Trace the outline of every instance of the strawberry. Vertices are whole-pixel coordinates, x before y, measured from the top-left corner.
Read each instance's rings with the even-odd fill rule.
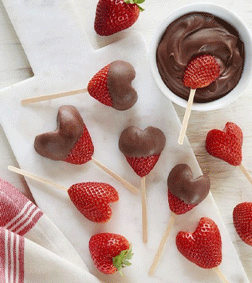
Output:
[[[118,193],[111,185],[104,183],[89,182],[85,183],[78,183],[71,186],[68,191],[69,197],[76,207],[85,217],[91,221],[101,223],[107,222],[110,218],[112,214],[111,208],[109,204],[112,202],[117,202],[119,199]]]
[[[200,220],[198,225],[196,229],[193,233],[184,232],[180,231],[176,237],[176,244],[179,251],[184,256],[190,261],[194,263],[202,268],[208,269],[216,267],[221,264],[222,258],[222,244],[220,232],[216,224],[212,219],[203,216]]]
[[[129,164],[135,172],[135,173],[141,177],[143,177],[149,174],[149,173],[154,167],[158,160],[160,156],[160,153],[159,155],[155,155],[144,157],[127,157],[126,155],[126,159]]]
[[[188,64],[184,73],[183,82],[183,83],[186,87],[190,87],[192,89],[203,88],[209,85],[219,77],[220,73],[220,67],[216,60],[212,55],[208,54],[203,54],[193,58]]]
[[[139,14],[143,9],[138,5],[144,2],[144,0],[99,0],[96,10],[96,14],[94,26],[96,33],[102,36],[108,36],[130,27],[138,20]]]
[[[235,123],[227,122],[223,131],[215,129],[208,132],[206,139],[206,149],[208,153],[215,157],[223,160],[227,162],[232,165],[237,166],[241,164],[242,158],[242,150],[243,136],[242,131]]]
[[[131,247],[127,239],[121,235],[109,233],[100,233],[91,237],[89,243],[89,250],[93,261],[95,266],[97,267],[100,272],[107,274],[112,274],[118,271],[121,273],[121,269],[132,264],[129,261],[133,255]]]
[[[64,161],[73,164],[83,164],[91,160],[94,152],[94,148],[91,137],[86,126],[84,124],[83,128],[83,132],[81,136],[78,141],[77,141],[67,157]]]
[[[129,63],[121,60],[117,60],[112,62],[104,67],[94,75],[88,84],[87,89],[90,95],[97,100],[102,103],[117,110],[126,110],[132,107],[136,102],[138,98],[137,93],[131,84],[135,77],[135,70],[133,66]]]
[[[244,202],[239,204],[234,208],[233,213],[233,222],[236,230],[241,239],[247,244],[251,246],[252,246],[252,202]]]
[[[173,194],[168,190],[168,199],[170,210],[176,214],[179,215],[183,214],[189,211],[194,208],[197,204],[188,204],[181,200]]]

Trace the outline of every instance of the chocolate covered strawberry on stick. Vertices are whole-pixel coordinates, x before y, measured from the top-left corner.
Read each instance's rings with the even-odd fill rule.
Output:
[[[101,233],[94,235],[90,238],[89,243],[89,248],[90,254],[94,264],[101,273],[108,274],[113,274],[117,272],[122,273],[122,268],[124,268],[131,265],[130,261],[133,255],[131,246],[127,239],[123,236],[118,234],[110,233]]]
[[[66,105],[59,108],[57,118],[57,128],[55,131],[46,133],[36,136],[34,143],[34,147],[38,154],[42,156],[53,160],[64,161],[73,164],[78,165],[86,163],[90,160],[115,179],[122,183],[126,188],[135,193],[139,192],[135,187],[102,164],[94,158],[92,156],[94,152],[94,148],[91,137],[85,124],[78,110],[73,106]]]
[[[100,102],[104,104],[117,110],[126,110],[132,107],[136,102],[138,98],[137,93],[131,84],[135,77],[135,71],[133,67],[130,63],[120,60],[116,60],[102,68],[102,69],[95,74],[89,82],[87,88],[72,91],[61,93],[39,96],[25,99],[20,102],[24,105],[37,102],[54,99],[71,95],[88,92],[90,95]]]
[[[131,126],[124,130],[121,134],[119,140],[119,148],[126,158],[127,161],[137,175],[141,177],[142,213],[142,226],[143,240],[145,243],[148,241],[147,228],[147,216],[146,193],[145,176],[149,174],[156,164],[165,145],[166,139],[164,133],[159,129],[151,126],[143,130],[135,126]]]
[[[217,158],[221,159],[230,164],[234,166],[238,166],[252,185],[252,178],[242,163],[242,154],[243,134],[241,128],[236,124],[231,122],[227,122],[223,131],[216,129],[209,131],[206,138],[206,144],[205,144],[207,152],[211,155]]]
[[[99,0],[98,4],[97,4],[94,28],[97,34],[103,36],[108,36],[128,28],[132,26],[137,20],[141,11],[144,9],[138,4],[142,4],[145,0]]]
[[[154,274],[154,273],[168,237],[170,233],[171,229],[177,215],[184,214],[192,209],[205,199],[209,192],[210,188],[210,180],[208,176],[202,175],[195,179],[193,179],[193,174],[190,167],[186,164],[178,164],[173,168],[169,174],[167,181],[168,191],[168,201],[170,209],[172,212],[171,216],[164,234],[159,246],[151,267],[149,271],[150,276]]]
[[[219,77],[220,73],[220,67],[214,56],[207,54],[203,54],[197,56],[191,60],[188,64],[184,73],[183,82],[185,86],[190,88],[190,92],[188,102],[183,120],[178,141],[179,144],[183,144],[184,139],[186,132],[188,123],[195,94],[195,93],[198,88],[202,88],[206,87],[215,81]]]
[[[228,281],[222,272],[219,267],[222,261],[222,244],[221,235],[218,227],[215,222],[211,219],[207,217],[202,217],[199,222],[196,230],[192,233],[180,231],[176,237],[176,246],[180,253],[190,261],[200,267],[206,269],[214,269],[220,278],[224,283],[228,283]]]
[[[107,222],[112,216],[112,210],[110,206],[110,203],[116,202],[120,199],[118,193],[115,188],[110,185],[106,183],[92,182],[86,182],[73,184],[69,189],[65,187],[40,177],[21,169],[12,166],[8,166],[9,170],[37,181],[43,183],[47,184],[62,190],[67,191],[68,195],[75,206],[79,211],[83,215],[92,222],[103,223]]]
[[[251,246],[252,246],[252,202],[244,202],[239,204],[234,208],[233,213],[233,222],[237,233],[242,240],[242,241]]]

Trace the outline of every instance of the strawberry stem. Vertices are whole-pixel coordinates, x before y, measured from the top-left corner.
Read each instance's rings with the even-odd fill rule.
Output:
[[[132,246],[130,246],[129,249],[121,251],[121,253],[113,258],[113,264],[117,269],[122,277],[123,275],[121,269],[127,267],[125,266],[130,266],[131,264],[129,260],[132,259],[133,254],[132,251]]]
[[[146,0],[125,0],[123,1],[127,4],[136,4],[141,12],[145,10],[138,4],[140,4],[144,3],[144,1]]]

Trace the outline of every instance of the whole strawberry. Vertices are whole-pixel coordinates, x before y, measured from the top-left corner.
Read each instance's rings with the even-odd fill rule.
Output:
[[[215,129],[208,132],[206,139],[206,149],[208,153],[215,157],[223,160],[234,166],[239,166],[242,161],[242,150],[243,136],[242,131],[239,126],[234,123],[227,122],[223,131]]]
[[[242,240],[247,244],[251,246],[252,246],[252,202],[244,202],[239,204],[234,208],[233,213],[233,221],[236,231]]]
[[[71,186],[68,191],[69,197],[76,207],[85,217],[91,221],[101,223],[105,223],[111,218],[112,212],[110,205],[110,203],[117,202],[119,199],[118,193],[113,187],[108,184],[104,183],[90,182],[84,183],[78,183]]]
[[[137,93],[131,84],[135,77],[135,72],[134,68],[130,63],[120,60],[116,60],[107,65],[97,72],[92,78],[89,82],[87,89],[90,95],[100,102],[117,110],[126,110],[132,107],[136,102],[138,98]]]
[[[131,247],[127,239],[121,235],[110,233],[101,233],[95,235],[90,238],[89,245],[89,250],[94,264],[100,272],[107,274],[115,274],[118,270],[121,274],[121,269],[132,264],[129,261],[133,255]]]
[[[222,258],[222,244],[220,232],[216,224],[212,219],[203,216],[200,220],[198,225],[196,229],[193,233],[184,232],[180,231],[177,235],[176,240],[176,244],[178,249],[181,253],[184,256],[190,261],[194,263],[202,268],[208,269],[216,267],[221,264]]]
[[[203,88],[209,85],[219,77],[220,73],[220,67],[218,63],[215,58],[215,57],[209,54],[202,54],[204,55],[199,55],[191,60],[188,64],[185,71],[183,79],[183,82],[186,87],[190,87],[192,89]]]
[[[146,0],[99,0],[96,10],[96,14],[94,26],[96,33],[102,36],[108,36],[130,27],[136,22],[139,16],[140,11],[144,10],[138,5],[142,3]]]

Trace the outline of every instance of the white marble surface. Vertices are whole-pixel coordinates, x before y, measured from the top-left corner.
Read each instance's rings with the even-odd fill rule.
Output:
[[[14,128],[6,131],[15,154],[21,166],[25,169],[34,170],[65,185],[69,185],[73,182],[100,178],[112,184],[119,190],[121,201],[113,207],[118,216],[102,227],[91,224],[80,216],[69,203],[66,196],[49,188],[47,192],[40,190],[46,186],[39,186],[34,182],[30,182],[32,191],[37,202],[60,227],[84,258],[92,272],[96,272],[89,261],[87,248],[84,244],[92,233],[109,229],[125,235],[130,239],[133,235],[137,254],[143,247],[141,240],[140,218],[131,211],[126,216],[122,213],[125,207],[133,204],[140,213],[140,202],[139,197],[133,197],[123,188],[109,177],[100,171],[92,164],[83,165],[78,170],[66,164],[59,162],[56,167],[54,162],[36,156],[32,150],[32,142],[34,135],[55,128],[55,118],[58,106],[64,103],[72,103],[78,105],[84,100],[81,94],[72,100],[64,99],[27,108],[20,110],[16,97],[26,97],[36,92],[46,92],[71,89],[72,84],[76,87],[82,84],[98,66],[110,61],[115,55],[128,60],[136,65],[137,73],[141,74],[134,83],[137,90],[147,96],[148,102],[141,95],[136,107],[120,115],[114,111],[85,96],[85,103],[80,108],[81,112],[93,138],[95,146],[95,153],[94,157],[108,163],[116,171],[126,177],[130,176],[135,184],[139,183],[138,179],[131,171],[128,165],[119,152],[114,156],[115,162],[108,162],[111,158],[110,154],[116,146],[119,133],[124,127],[122,121],[126,119],[130,125],[132,120],[142,127],[152,124],[160,127],[168,136],[168,145],[157,166],[147,179],[149,185],[148,192],[148,202],[160,205],[160,215],[156,215],[156,207],[149,205],[150,235],[150,240],[145,252],[149,251],[153,256],[157,243],[156,239],[160,238],[169,214],[167,203],[162,201],[166,198],[165,179],[170,169],[178,162],[189,160],[195,171],[195,175],[200,173],[189,148],[184,147],[185,158],[183,151],[176,154],[176,139],[172,136],[178,132],[177,122],[171,104],[156,90],[150,79],[144,87],[141,78],[151,76],[146,69],[146,56],[144,46],[138,44],[138,38],[133,39],[138,45],[130,47],[135,53],[128,50],[122,53],[121,49],[126,48],[125,44],[120,44],[97,52],[95,56],[100,56],[100,61],[92,63],[88,62],[89,68],[84,68],[85,59],[92,50],[90,46],[86,50],[82,44],[86,39],[90,41],[94,48],[98,48],[128,35],[132,36],[133,31],[141,30],[148,44],[161,14],[169,13],[187,2],[169,3],[169,10],[166,4],[161,11],[157,4],[146,3],[146,10],[134,27],[117,35],[102,40],[93,33],[91,23],[94,16],[95,6],[92,1],[75,2],[80,16],[80,22],[87,32],[87,38],[76,38],[77,34],[69,32],[66,39],[63,28],[57,33],[50,27],[50,34],[46,33],[42,34],[46,39],[39,34],[40,40],[36,40],[37,30],[33,34],[27,31],[31,28],[28,20],[22,21],[23,28],[18,29],[16,25],[20,26],[20,17],[19,10],[14,8],[18,3],[5,1],[18,33],[35,75],[32,79],[3,92],[13,96],[13,100],[6,99],[7,104],[1,106],[2,113],[11,109],[13,115],[2,115],[3,125],[14,125]],[[169,257],[161,263],[157,271],[157,277],[145,282],[213,282],[218,280],[213,273],[207,274],[195,266],[187,263],[177,252],[171,239],[179,229],[184,229],[187,220],[193,227],[195,216],[207,215],[216,220],[220,226],[224,237],[224,260],[221,266],[231,282],[246,282],[235,277],[236,270],[230,267],[237,259],[236,254],[228,248],[231,243],[220,220],[210,196],[206,201],[182,218],[178,219],[168,244],[166,253]],[[83,56],[81,60],[74,60],[74,56],[62,62],[60,58],[66,49],[55,56],[49,47],[65,45],[64,39],[69,43],[69,38],[76,39],[70,43],[73,50],[77,49]],[[61,7],[56,7],[57,1],[39,1],[42,6],[40,10],[46,13],[54,7],[60,8],[63,13],[60,20],[71,18],[70,29],[78,27],[71,13],[71,6],[64,5],[65,1],[61,1]],[[5,160],[1,165],[1,171],[6,179],[20,184],[19,177],[6,172],[5,166],[14,159],[7,144],[7,140],[3,137],[0,142],[4,144],[3,157],[7,156]],[[134,275],[141,265],[135,264],[121,282],[142,282],[140,278],[144,278],[142,273]],[[219,173],[218,168],[219,162],[209,160],[215,164],[216,171],[202,163],[203,171],[209,171],[215,181]],[[32,1],[26,1],[26,11],[31,11],[31,15],[37,19],[36,6]],[[70,223],[75,228],[84,233],[82,238],[75,238],[66,223]],[[176,278],[167,278],[168,271],[176,268],[183,270]],[[115,126],[108,136],[104,130],[110,121],[111,117]],[[193,137],[200,146],[196,150],[202,148],[203,140],[198,138],[196,126]],[[109,149],[105,153],[103,148],[97,146],[104,138]],[[159,104],[166,105],[170,110],[170,115],[166,115],[167,107],[159,111]],[[130,223],[131,229],[120,224],[119,219]],[[151,262],[151,255],[142,269],[146,271]],[[212,127],[221,126],[221,121],[212,120]],[[109,282],[118,282],[118,277],[110,277]],[[245,192],[239,200],[248,200],[248,196]],[[157,94],[158,99],[152,104],[153,99],[152,92]],[[27,66],[27,61],[21,59],[20,66]],[[56,214],[52,206],[52,202],[59,209]],[[154,118],[149,115],[149,109],[154,110]],[[136,61],[134,55],[143,50]],[[37,89],[29,87],[31,84],[38,85]],[[1,82],[6,85],[12,83],[7,80]],[[233,7],[238,13],[242,8],[237,9],[233,2]],[[26,77],[29,73],[17,72]],[[48,114],[46,120],[42,119],[43,114]],[[239,174],[228,169],[230,173],[237,174],[242,181]],[[166,117],[161,123],[159,117]],[[163,187],[157,193],[156,187]],[[7,62],[2,66],[7,66],[7,72],[9,67]],[[201,131],[206,133],[206,125]],[[167,3],[160,0],[159,5]],[[15,36],[9,39],[15,42]],[[53,60],[53,64],[48,64],[49,60]],[[53,76],[54,84],[49,80]],[[233,232],[233,239],[238,239]],[[246,14],[247,8],[241,11]],[[13,81],[21,79],[13,77]],[[145,253],[140,257],[147,257]],[[205,114],[200,117],[209,117]],[[74,64],[79,64],[77,69]],[[59,173],[64,170],[64,175]],[[222,2],[228,6],[231,4]],[[231,206],[228,212],[230,216]],[[62,215],[66,216],[63,221]],[[103,53],[107,54],[105,59]],[[48,21],[47,26],[51,27]]]

